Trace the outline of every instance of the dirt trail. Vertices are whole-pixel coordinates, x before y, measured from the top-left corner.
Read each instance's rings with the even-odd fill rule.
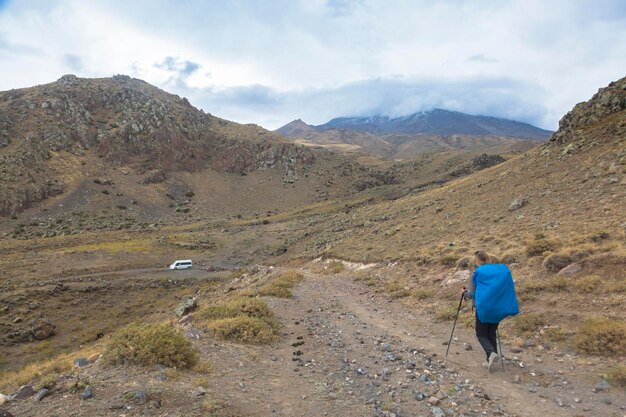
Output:
[[[526,417],[549,416],[623,416],[619,406],[625,402],[621,393],[592,393],[593,385],[572,379],[570,374],[557,368],[570,369],[569,363],[547,361],[537,366],[526,364],[531,358],[523,352],[507,360],[506,367],[489,373],[481,365],[483,353],[471,332],[459,326],[447,362],[443,357],[451,323],[434,323],[429,317],[419,317],[400,304],[372,292],[366,287],[345,277],[321,276],[305,271],[305,279],[295,290],[293,299],[268,299],[284,326],[284,341],[272,348],[255,349],[252,358],[243,351],[251,348],[228,345],[213,345],[214,357],[225,359],[222,383],[215,381],[229,402],[236,405],[247,415],[312,416],[363,416],[500,415]],[[464,341],[476,347],[471,351],[463,350]],[[242,351],[225,355],[225,349]],[[418,401],[419,392],[426,398]]]
[[[207,401],[221,400],[237,411],[238,416],[267,417],[371,416],[376,417],[442,416],[577,417],[623,417],[626,404],[624,392],[616,388],[596,393],[592,391],[596,381],[589,377],[590,370],[566,355],[543,355],[539,362],[535,352],[526,349],[515,355],[508,353],[506,367],[489,373],[480,366],[483,354],[471,331],[459,325],[447,362],[444,357],[451,322],[435,323],[428,313],[417,313],[358,282],[353,281],[348,273],[337,276],[318,275],[304,270],[305,279],[294,288],[294,297],[290,299],[266,298],[281,322],[283,338],[271,346],[246,346],[216,340],[197,331],[192,323],[186,330],[204,359],[213,364],[215,371],[203,377],[181,374],[163,379],[163,373],[156,368],[115,368],[87,367],[84,372],[95,388],[94,399],[83,402],[75,395],[52,395],[40,403],[29,400],[9,403],[9,409],[17,416],[63,415],[72,416],[207,416]],[[151,400],[146,404],[137,406],[123,399],[125,393],[138,388],[145,389]],[[206,388],[207,396],[192,395],[199,384]],[[462,343],[472,343],[474,350],[465,351]]]

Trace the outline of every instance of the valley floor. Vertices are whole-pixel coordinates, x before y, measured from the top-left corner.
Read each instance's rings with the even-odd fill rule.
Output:
[[[165,373],[156,368],[101,368],[98,362],[81,370],[94,386],[94,398],[82,402],[77,395],[67,393],[52,395],[37,403],[30,399],[10,402],[7,409],[16,416],[232,416],[467,416],[492,415],[528,417],[545,416],[622,416],[626,407],[626,394],[618,388],[596,390],[592,366],[585,365],[580,359],[557,351],[539,351],[529,348],[511,354],[508,344],[504,346],[505,368],[498,367],[490,373],[480,366],[484,356],[471,331],[458,325],[448,359],[443,358],[452,323],[434,321],[429,313],[397,302],[352,279],[348,272],[337,275],[318,275],[309,270],[301,270],[305,277],[296,287],[292,299],[266,298],[282,324],[282,340],[270,346],[245,346],[218,341],[195,330],[193,321],[184,327],[205,360],[213,364],[214,370],[202,381],[186,372]],[[148,393],[148,401],[140,406],[124,399],[124,394],[138,388]],[[205,395],[196,397],[192,394],[200,383],[207,390]],[[473,350],[466,350],[465,344],[473,345]]]

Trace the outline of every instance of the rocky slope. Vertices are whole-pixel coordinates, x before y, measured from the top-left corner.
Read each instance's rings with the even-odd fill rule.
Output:
[[[255,125],[241,125],[218,118],[195,108],[185,99],[165,92],[140,80],[121,75],[103,79],[83,79],[67,74],[55,82],[30,88],[0,92],[0,215],[15,214],[44,199],[62,194],[69,195],[86,181],[78,174],[90,168],[102,177],[109,177],[117,167],[136,176],[145,185],[163,182],[175,172],[208,172],[246,175],[252,172],[270,169],[290,184],[307,174],[317,159],[333,159],[329,154],[295,145]]]
[[[624,88],[626,80],[622,79],[601,90],[589,101],[578,105],[562,119],[559,131],[544,145],[503,163],[437,189],[389,202],[367,206],[351,211],[349,215],[338,215],[319,223],[319,231],[302,240],[300,248],[314,256],[322,251],[331,252],[340,257],[368,261],[389,258],[436,259],[450,253],[469,249],[484,246],[501,253],[515,249],[522,252],[525,245],[537,235],[551,236],[559,248],[565,248],[589,234],[604,233],[617,238],[623,235],[622,207],[626,201],[624,186],[626,182],[626,112],[624,108]],[[523,201],[522,205],[511,207],[514,201]]]

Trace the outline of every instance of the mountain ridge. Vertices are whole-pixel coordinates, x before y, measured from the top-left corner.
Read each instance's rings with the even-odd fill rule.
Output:
[[[393,118],[379,115],[360,117],[340,117],[332,119],[324,124],[315,126],[306,124],[298,119],[274,131],[278,133],[293,137],[294,131],[310,131],[309,128],[319,131],[323,131],[335,128],[361,131],[376,134],[395,133],[449,135],[457,134],[483,136],[487,135],[504,136],[542,141],[547,139],[553,132],[539,128],[527,123],[492,116],[474,115],[436,108],[432,110],[419,112]]]

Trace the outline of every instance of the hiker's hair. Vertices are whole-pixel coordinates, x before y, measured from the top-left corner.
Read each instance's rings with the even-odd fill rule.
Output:
[[[483,263],[488,263],[490,258],[488,254],[485,251],[479,250],[477,251],[476,251],[474,255],[475,255],[476,259]]]

